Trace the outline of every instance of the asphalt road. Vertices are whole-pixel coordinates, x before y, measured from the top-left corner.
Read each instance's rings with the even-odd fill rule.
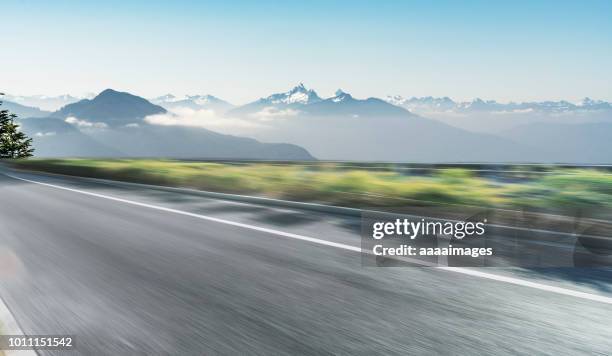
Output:
[[[305,354],[398,355],[467,354],[490,354],[609,355],[612,351],[612,304],[501,281],[432,268],[387,268],[363,267],[359,252],[250,229],[256,226],[358,247],[360,222],[357,218],[209,199],[185,193],[172,193],[144,188],[126,187],[32,174],[9,172],[21,178],[244,224],[240,226],[51,187],[11,178],[0,173],[0,295],[26,334],[70,334],[76,336],[76,351],[38,351],[42,354],[124,355]],[[612,273],[608,270],[552,270],[485,269],[489,273],[612,298]]]

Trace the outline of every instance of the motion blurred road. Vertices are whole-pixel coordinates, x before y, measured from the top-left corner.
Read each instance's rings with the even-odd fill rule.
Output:
[[[292,238],[247,227],[256,226],[359,247],[360,223],[359,218],[204,198],[198,195],[12,171],[2,168],[0,180],[0,295],[26,334],[68,334],[76,336],[76,354],[92,355],[167,354],[185,355],[240,354],[393,354],[397,355],[418,354],[548,354],[553,355],[610,354],[612,347],[611,328],[612,304],[580,297],[432,268],[405,267],[393,268],[362,267],[359,252]],[[599,296],[612,297],[612,273],[608,270],[530,270],[486,268],[486,272]],[[105,198],[14,179],[2,173],[25,179],[161,207],[247,224],[243,227]],[[39,354],[63,354],[67,352],[39,350]]]

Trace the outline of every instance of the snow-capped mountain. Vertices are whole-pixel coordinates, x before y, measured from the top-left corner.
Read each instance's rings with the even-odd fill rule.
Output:
[[[171,111],[176,109],[185,108],[196,110],[200,110],[204,109],[209,110],[213,110],[220,113],[223,113],[233,108],[234,106],[228,102],[211,95],[187,95],[180,97],[175,96],[172,94],[167,94],[162,96],[154,98],[150,100],[154,104],[159,105]]]
[[[258,99],[257,101],[240,106],[228,111],[227,115],[237,117],[244,117],[273,114],[274,115],[282,115],[286,114],[291,115],[298,113],[303,106],[322,101],[315,91],[305,87],[302,82],[287,92],[273,94],[267,97]]]
[[[247,134],[257,139],[270,142],[285,141],[296,143],[305,148],[321,159],[344,160],[409,161],[485,161],[496,159],[517,160],[524,152],[512,142],[490,135],[479,135],[415,115],[406,109],[376,98],[359,99],[340,89],[336,91],[334,96],[323,99],[301,84],[286,92],[272,95],[229,111],[226,116],[231,119],[237,118],[252,123],[257,123],[257,127],[245,126],[232,128],[234,134]],[[445,145],[435,144],[444,141]]]
[[[301,83],[295,87],[288,92],[270,95],[269,97],[260,99],[260,103],[267,103],[275,105],[284,104],[288,105],[293,104],[301,104],[305,105],[320,101],[322,100],[313,89],[306,89],[303,83]]]
[[[351,100],[353,99],[351,95],[345,92],[341,89],[339,89],[335,92],[335,96],[329,99],[330,100],[334,102],[339,102]]]
[[[414,115],[405,109],[388,103],[378,98],[356,99],[350,94],[339,88],[333,97],[306,105],[301,108],[302,115],[325,117],[333,116],[338,117],[362,118],[369,117],[378,118],[389,117],[410,117]]]
[[[410,116],[411,114],[406,110],[377,98],[357,99],[339,88],[334,96],[326,99],[319,97],[315,91],[306,87],[301,83],[287,92],[274,94],[256,101],[236,108],[228,112],[227,116],[244,117],[268,117],[272,115],[276,117],[289,116],[332,116],[336,115],[353,117],[376,116]]]
[[[527,102],[515,103],[516,102],[502,103],[492,100],[485,100],[478,98],[465,102],[456,102],[448,97],[417,97],[405,98],[399,95],[387,96],[384,100],[392,104],[403,107],[412,111],[420,113],[433,112],[473,112],[510,113],[514,112],[519,113],[530,111],[545,113],[562,113],[582,111],[607,110],[612,110],[612,104],[608,102],[586,98],[580,102],[575,104],[565,100],[557,101]]]

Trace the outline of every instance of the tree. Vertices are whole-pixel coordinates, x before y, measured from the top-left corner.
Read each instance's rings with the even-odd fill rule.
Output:
[[[14,114],[10,114],[8,110],[0,110],[0,158],[21,158],[32,157],[34,150],[32,147],[32,139],[27,137],[24,133],[19,130],[19,125],[14,121],[18,117]],[[0,100],[0,106],[2,103]]]

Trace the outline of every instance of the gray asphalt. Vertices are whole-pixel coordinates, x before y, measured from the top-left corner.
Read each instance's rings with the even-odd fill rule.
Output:
[[[70,334],[76,337],[76,351],[38,351],[42,354],[125,355],[188,355],[243,354],[286,355],[311,354],[470,355],[537,354],[560,355],[592,354],[609,355],[612,351],[612,305],[521,286],[429,268],[387,268],[363,267],[358,253],[223,224],[15,180],[0,174],[0,294],[26,334]],[[358,246],[360,223],[357,218],[209,199],[193,195],[13,172],[24,178],[285,231]],[[486,270],[490,272],[612,297],[612,272],[589,270]]]

